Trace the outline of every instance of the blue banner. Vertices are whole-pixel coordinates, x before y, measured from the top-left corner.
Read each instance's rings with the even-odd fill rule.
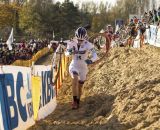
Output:
[[[5,102],[3,90],[4,78],[5,75],[4,74],[0,74],[0,130],[9,130],[10,126],[9,125],[7,118],[5,106]]]
[[[2,116],[4,124],[5,130],[15,130],[26,129],[31,126],[35,123],[33,119],[32,99],[31,94],[30,85],[31,69],[29,68],[23,67],[7,66],[3,66],[3,71],[5,72],[3,75],[3,79],[1,83],[1,92],[0,90],[1,100],[2,112],[3,116]]]

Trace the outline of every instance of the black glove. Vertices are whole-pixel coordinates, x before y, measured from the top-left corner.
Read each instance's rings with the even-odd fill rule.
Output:
[[[92,60],[88,59],[84,61],[87,63],[85,64],[89,64],[88,65],[93,63]]]

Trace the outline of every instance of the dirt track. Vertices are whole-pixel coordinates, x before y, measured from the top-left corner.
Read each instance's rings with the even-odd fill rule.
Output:
[[[89,72],[88,79],[84,85],[83,95],[80,109],[76,110],[71,110],[71,88],[70,90],[71,83],[71,79],[69,78],[65,80],[62,88],[58,96],[58,105],[55,111],[45,119],[36,123],[37,124],[28,130],[160,130],[160,67],[160,49],[154,47],[146,46],[142,49],[116,48],[111,50],[109,56],[109,57],[104,58],[102,62],[98,64],[91,67]]]

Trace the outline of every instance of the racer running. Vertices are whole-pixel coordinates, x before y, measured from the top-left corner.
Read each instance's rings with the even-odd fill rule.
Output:
[[[80,27],[76,30],[75,34],[75,38],[67,44],[67,48],[65,54],[67,56],[72,55],[72,60],[69,66],[69,72],[72,78],[72,92],[73,98],[72,109],[77,109],[79,108],[80,100],[82,92],[82,87],[86,79],[86,76],[88,72],[88,68],[87,66],[88,64],[92,64],[94,62],[98,59],[96,52],[95,52],[93,44],[86,40],[87,38],[87,32],[85,28],[81,27]],[[88,58],[89,54],[90,51],[91,55],[91,58]]]

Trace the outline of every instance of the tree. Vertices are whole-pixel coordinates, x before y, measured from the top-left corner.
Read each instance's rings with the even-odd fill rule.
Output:
[[[28,0],[0,0],[0,2],[7,4],[15,3],[19,5],[21,5],[27,1]]]
[[[13,27],[15,31],[16,34],[19,27],[18,24],[20,7],[13,3],[14,4],[0,4],[0,23],[1,37],[7,38],[5,37],[7,37],[9,32],[10,32],[11,27]]]
[[[103,26],[101,22],[101,17],[98,13],[97,15],[93,16],[92,23],[92,28],[93,32],[99,32],[103,27]]]
[[[61,10],[60,13],[60,27],[59,25],[60,31],[60,36],[66,38],[73,33],[73,31],[78,27],[76,26],[80,25],[80,14],[78,8],[79,7],[74,6],[73,2],[71,2],[68,0],[67,0],[63,3],[62,4],[60,10]]]
[[[53,5],[51,0],[31,0],[25,5],[24,5],[20,14],[20,26],[23,31],[24,29],[26,33],[32,35],[37,38],[45,38],[46,34],[47,36],[47,32],[50,28],[50,24],[49,26],[50,20],[50,18],[52,6]]]
[[[61,38],[59,37],[68,38],[71,33],[81,24],[80,17],[80,11],[79,11],[77,6],[74,6],[73,2],[68,1],[70,0],[65,0],[65,2],[61,4],[58,2],[54,4],[52,1],[53,0],[31,0],[25,5],[24,5],[20,14],[20,26],[22,30],[25,30],[25,33],[33,35],[34,37],[45,38],[52,38],[52,34],[53,30],[54,30],[57,39]]]

